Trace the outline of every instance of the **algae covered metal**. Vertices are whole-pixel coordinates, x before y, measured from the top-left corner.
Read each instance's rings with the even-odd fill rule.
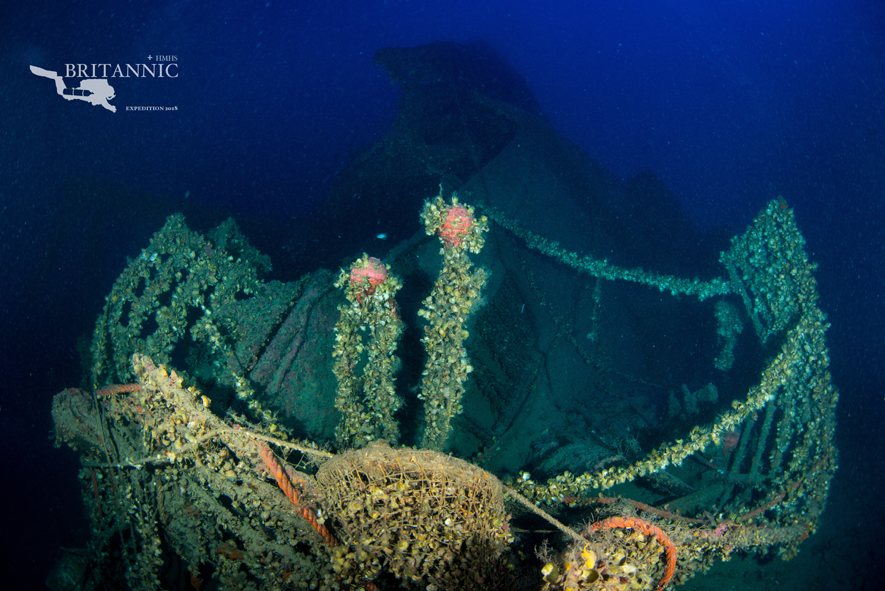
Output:
[[[89,384],[57,394],[53,407],[57,439],[82,455],[82,491],[93,525],[93,552],[67,558],[71,572],[82,567],[81,589],[124,587],[155,590],[185,580],[197,590],[216,578],[225,589],[657,589],[681,583],[737,551],[777,552],[790,559],[817,526],[838,461],[834,444],[836,389],[828,372],[827,325],[804,244],[790,208],[780,199],[771,202],[721,256],[723,277],[701,281],[625,267],[565,249],[489,209],[439,197],[427,203],[422,215],[429,235],[439,236],[443,249],[419,236],[390,255],[387,263],[364,254],[336,278],[324,270],[287,285],[264,279],[270,265],[229,222],[203,238],[174,215],[115,284],[95,328]],[[693,420],[640,442],[626,436],[620,449],[601,438],[558,448],[516,472],[492,474],[488,458],[501,453],[509,428],[486,434],[471,415],[498,382],[488,352],[470,346],[475,337],[493,338],[502,368],[529,364],[526,350],[537,345],[498,260],[515,252],[533,290],[539,275],[531,256],[589,283],[593,346],[606,338],[602,290],[645,289],[710,311],[706,375],[725,376],[751,350],[749,366],[759,370],[740,395],[721,398],[735,380],[670,394],[674,415]],[[419,264],[436,271],[421,297],[407,296]],[[461,459],[444,454],[470,437],[482,440],[483,452]],[[600,355],[584,356],[600,375],[622,377]],[[576,341],[565,316],[552,325],[553,338]],[[564,457],[580,455],[586,470],[557,470]],[[510,385],[514,393],[533,387],[533,377]],[[423,348],[420,356],[402,346],[404,339]],[[498,251],[482,250],[488,232]],[[424,301],[407,317],[408,299]],[[511,410],[516,415],[530,407],[522,401]],[[409,340],[409,323],[423,335]],[[538,414],[521,420],[543,422],[548,418]],[[512,316],[500,317],[505,298]]]

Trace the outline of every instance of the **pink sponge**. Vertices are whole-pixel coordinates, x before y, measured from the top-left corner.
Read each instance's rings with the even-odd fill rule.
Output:
[[[447,215],[446,220],[440,228],[439,234],[443,241],[445,247],[459,246],[470,228],[474,222],[474,218],[471,212],[466,208],[462,206],[450,206]]]
[[[374,294],[376,287],[386,281],[388,275],[388,271],[386,267],[379,259],[372,257],[364,257],[352,265],[350,273],[350,279],[351,285],[358,289],[357,299],[362,303],[361,297],[364,295],[369,296]]]

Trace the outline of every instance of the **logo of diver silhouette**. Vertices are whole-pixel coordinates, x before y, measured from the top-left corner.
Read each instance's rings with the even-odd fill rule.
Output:
[[[106,79],[100,78],[81,79],[79,87],[71,89],[67,88],[62,77],[55,72],[36,67],[30,66],[31,72],[36,75],[54,80],[57,93],[67,100],[82,100],[94,105],[99,105],[115,113],[116,107],[107,102],[115,98],[115,92]]]

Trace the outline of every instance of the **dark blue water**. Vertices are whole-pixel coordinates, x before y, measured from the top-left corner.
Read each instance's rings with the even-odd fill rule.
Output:
[[[0,429],[3,478],[0,574],[40,587],[60,545],[81,546],[88,537],[80,512],[73,455],[51,449],[49,407],[52,394],[80,381],[77,338],[88,335],[113,280],[172,211],[184,211],[195,227],[208,228],[233,215],[257,246],[274,258],[276,278],[290,279],[307,270],[338,263],[310,253],[294,234],[323,202],[348,160],[381,136],[392,124],[400,90],[372,60],[377,49],[445,41],[484,44],[496,50],[525,81],[548,122],[622,179],[649,169],[674,192],[690,219],[704,231],[724,226],[741,232],[767,200],[782,194],[794,209],[818,270],[822,306],[833,325],[828,334],[835,380],[842,391],[839,411],[842,484],[854,488],[854,503],[872,501],[881,490],[882,460],[871,455],[882,443],[885,315],[885,4],[874,0],[622,2],[561,2],[541,8],[538,2],[428,2],[392,0],[357,2],[195,2],[109,3],[5,2],[0,9]],[[29,65],[62,73],[68,63],[153,64],[162,55],[170,78],[110,78],[116,111],[57,95],[52,81],[30,73]],[[829,530],[845,544],[860,536],[860,522]],[[176,107],[160,111],[126,110],[138,106]],[[340,219],[343,231],[366,220]],[[373,219],[378,232],[398,232]]]

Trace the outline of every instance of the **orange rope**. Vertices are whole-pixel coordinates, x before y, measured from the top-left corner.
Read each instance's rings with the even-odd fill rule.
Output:
[[[661,509],[652,506],[644,503],[627,498],[621,497],[577,497],[573,496],[563,498],[563,502],[571,506],[577,504],[583,504],[588,505],[596,503],[612,505],[621,501],[624,501],[643,511],[653,513],[661,517],[671,520],[697,524],[705,524],[711,521],[708,519],[700,519],[687,517]]]
[[[654,591],[662,591],[671,580],[675,572],[677,560],[677,554],[676,547],[664,531],[651,523],[633,517],[613,517],[591,524],[588,529],[589,534],[604,530],[619,528],[633,529],[645,535],[654,536],[664,548],[667,562],[664,574]]]
[[[289,500],[295,505],[299,512],[317,532],[329,546],[336,546],[338,542],[327,528],[318,522],[315,513],[308,507],[299,503],[300,497],[300,493],[292,484],[281,464],[267,445],[259,444],[258,446],[259,452],[268,469],[273,475],[281,489]]]

